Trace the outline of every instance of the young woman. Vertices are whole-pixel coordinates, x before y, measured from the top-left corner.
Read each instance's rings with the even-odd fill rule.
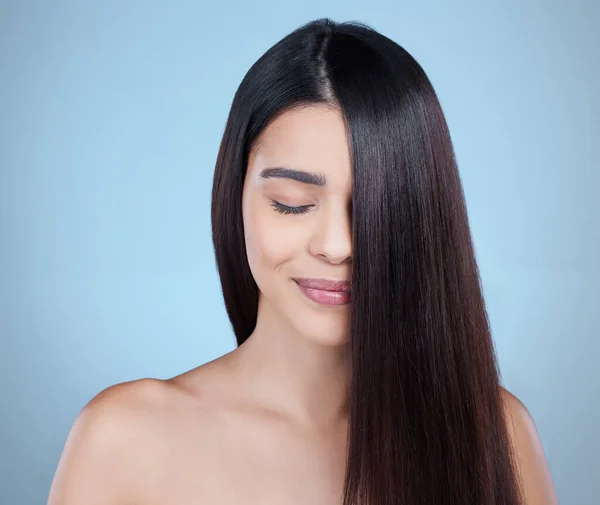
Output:
[[[266,52],[248,71],[235,95],[216,162],[212,206],[213,239],[225,304],[239,345],[232,352],[168,380],[145,379],[115,385],[99,393],[79,414],[68,438],[50,492],[49,505],[175,504],[180,505],[252,504],[303,505],[549,505],[558,503],[536,427],[524,404],[502,387],[480,283],[462,189],[447,125],[436,94],[423,69],[401,46],[364,24],[320,19],[298,28]]]

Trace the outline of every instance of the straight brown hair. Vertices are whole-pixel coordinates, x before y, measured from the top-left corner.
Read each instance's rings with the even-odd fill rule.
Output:
[[[214,175],[211,212],[214,248],[225,304],[239,346],[255,329],[259,292],[250,270],[245,249],[241,201],[249,151],[266,125],[285,110],[310,105],[338,107],[342,111],[352,152],[352,292],[350,328],[351,372],[348,446],[343,505],[519,505],[523,501],[503,411],[499,370],[476,263],[463,191],[447,124],[438,99],[424,70],[404,48],[362,22],[337,23],[325,17],[299,27],[265,52],[247,72],[235,94],[218,154]]]

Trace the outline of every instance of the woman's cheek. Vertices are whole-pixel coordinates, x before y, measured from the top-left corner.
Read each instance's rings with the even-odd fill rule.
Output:
[[[302,245],[305,239],[305,228],[296,223],[290,223],[292,218],[286,219],[276,219],[271,221],[268,226],[264,226],[260,228],[260,246],[264,260],[273,265],[278,265],[284,262],[293,260],[302,250]]]

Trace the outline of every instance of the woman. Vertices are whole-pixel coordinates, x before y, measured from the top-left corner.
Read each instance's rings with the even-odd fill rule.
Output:
[[[273,46],[250,68],[235,95],[217,159],[212,200],[213,239],[226,307],[237,339],[237,348],[224,356],[168,380],[145,379],[115,385],[99,393],[79,414],[68,437],[50,493],[49,505],[172,504],[356,504],[549,505],[557,501],[536,427],[523,403],[502,387],[483,299],[460,179],[445,118],[431,84],[420,65],[399,45],[365,25],[320,19],[302,26]]]

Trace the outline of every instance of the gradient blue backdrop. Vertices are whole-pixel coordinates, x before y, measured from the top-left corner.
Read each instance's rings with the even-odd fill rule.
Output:
[[[599,127],[600,5],[592,1],[498,2],[317,1],[305,0],[292,4],[266,0],[250,2],[82,2],[0,1],[0,505],[44,504],[62,448],[74,417],[91,397],[111,384],[143,377],[168,378],[234,349],[234,337],[223,305],[210,236],[210,194],[215,158],[233,95],[247,69],[267,48],[302,23],[321,16],[366,22],[405,47],[426,68],[447,114],[462,177],[491,323],[506,387],[526,403],[538,427],[562,505],[598,505],[600,472],[599,357],[600,216],[598,154]]]

